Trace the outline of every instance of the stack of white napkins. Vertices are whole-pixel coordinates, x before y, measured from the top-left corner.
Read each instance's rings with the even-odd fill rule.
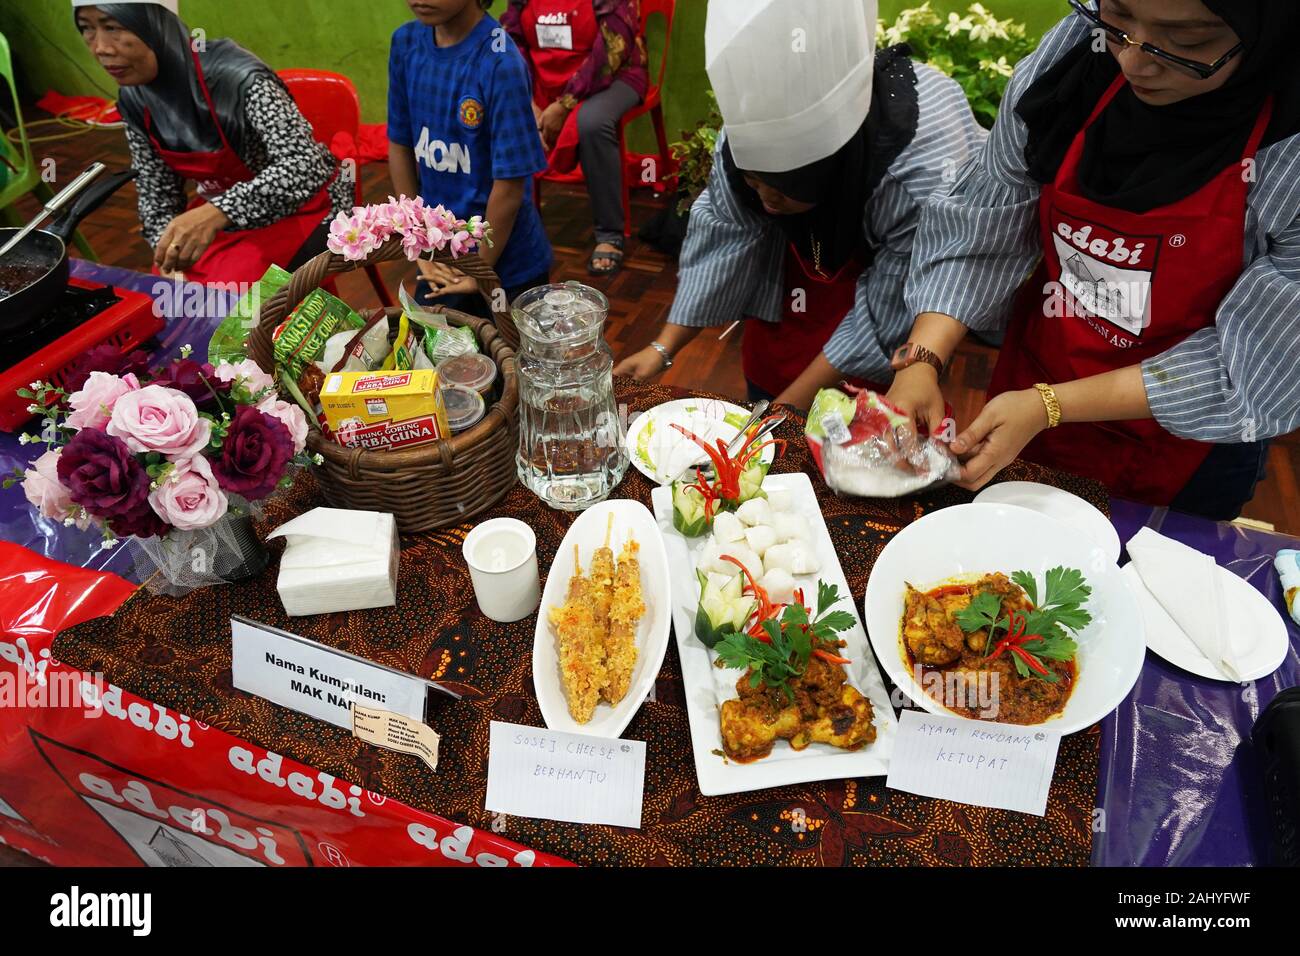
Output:
[[[287,544],[281,563],[277,587],[287,615],[300,616],[396,605],[396,585],[400,549],[395,520],[391,514],[365,511],[317,508],[287,522],[267,537],[285,537]]]
[[[1207,659],[1230,681],[1241,681],[1240,673],[1229,639],[1230,624],[1218,566],[1212,557],[1160,534],[1149,528],[1143,528],[1128,542],[1127,549],[1134,566],[1150,594]]]

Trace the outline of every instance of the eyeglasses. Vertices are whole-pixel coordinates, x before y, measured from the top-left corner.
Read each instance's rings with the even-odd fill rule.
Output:
[[[1069,0],[1070,5],[1077,13],[1102,30],[1111,42],[1122,47],[1135,46],[1156,60],[1201,79],[1209,79],[1222,70],[1230,61],[1244,50],[1244,43],[1239,43],[1211,65],[1168,53],[1149,43],[1135,41],[1124,31],[1104,21],[1100,14],[1100,0],[1097,0],[1098,9],[1093,9],[1080,0]]]

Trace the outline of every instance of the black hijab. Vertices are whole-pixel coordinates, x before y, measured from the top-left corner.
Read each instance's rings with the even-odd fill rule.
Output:
[[[1273,115],[1263,143],[1264,147],[1300,133],[1300,72],[1294,64],[1300,38],[1300,3],[1295,0],[1200,0],[1238,33],[1245,45],[1234,74],[1220,89],[1166,107],[1144,105],[1127,84],[1088,131],[1078,177],[1082,193],[1093,201],[1140,214],[1185,198],[1201,189],[1226,168],[1239,162],[1267,97],[1274,97]],[[1015,108],[1029,129],[1025,154],[1030,175],[1041,184],[1053,181],[1074,138],[1121,69],[1109,49],[1095,53],[1091,33],[1031,85]]]
[[[915,137],[919,113],[916,76],[908,47],[901,45],[876,52],[872,96],[868,117],[857,133],[832,156],[789,172],[749,174],[794,200],[814,204],[813,210],[797,215],[771,215],[764,210],[757,192],[744,181],[744,172],[737,167],[728,144],[724,144],[722,159],[731,186],[744,206],[774,221],[809,264],[814,263],[813,240],[819,242],[821,269],[831,276],[859,252],[865,252],[863,225],[865,207],[890,166]]]
[[[117,106],[126,123],[143,132],[145,110],[149,110],[154,132],[164,148],[179,152],[215,152],[223,146],[217,123],[235,150],[242,155],[246,134],[245,94],[250,83],[263,76],[278,77],[266,64],[231,40],[209,40],[198,56],[217,117],[213,117],[204,98],[192,57],[190,31],[181,19],[158,3],[128,4],[99,3],[99,10],[139,37],[156,55],[160,73],[148,86],[122,87]]]

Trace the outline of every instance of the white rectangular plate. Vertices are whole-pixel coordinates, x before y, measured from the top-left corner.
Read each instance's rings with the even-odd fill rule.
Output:
[[[808,477],[801,473],[768,476],[763,486],[766,491],[785,489],[791,494],[795,510],[807,520],[821,568],[820,574],[795,579],[812,601],[818,578],[838,587],[842,598],[836,609],[853,613],[855,626],[841,635],[847,643],[841,654],[852,661],[847,667],[850,683],[872,701],[877,737],[873,744],[852,752],[815,742],[802,751],[794,751],[787,742],[778,740],[770,756],[751,763],[736,763],[724,757],[720,728],[721,703],[736,697],[735,686],[742,672],[714,667],[714,654],[694,637],[694,624],[700,591],[694,568],[706,537],[690,540],[682,537],[672,526],[671,487],[655,488],[652,493],[655,516],[663,536],[668,559],[673,623],[682,667],[695,762],[702,795],[712,796],[829,779],[886,775],[896,733],[896,719],[858,613]]]

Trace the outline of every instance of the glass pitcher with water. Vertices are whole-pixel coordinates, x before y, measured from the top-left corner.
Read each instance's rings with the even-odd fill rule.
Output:
[[[513,302],[512,315],[522,340],[518,359],[520,387],[520,442],[517,465],[520,480],[552,508],[579,511],[605,499],[623,478],[629,463],[623,446],[624,430],[613,395],[613,356],[601,333],[608,314],[608,300],[599,291],[573,281],[531,289]]]

